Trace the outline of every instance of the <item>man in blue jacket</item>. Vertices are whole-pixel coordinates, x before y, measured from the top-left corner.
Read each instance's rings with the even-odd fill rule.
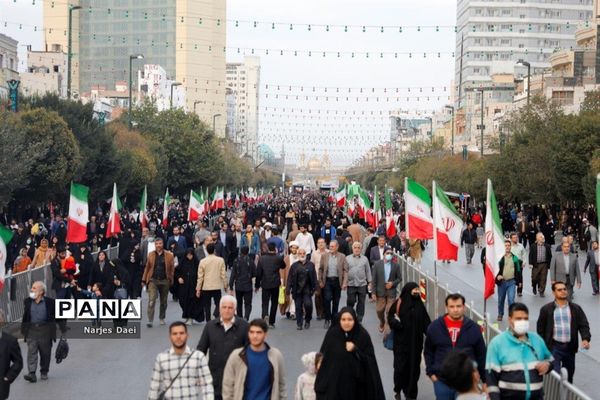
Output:
[[[461,294],[455,293],[447,296],[445,300],[446,314],[433,321],[427,329],[424,351],[426,366],[426,373],[433,382],[436,400],[455,400],[457,392],[438,379],[442,364],[448,354],[454,351],[463,351],[476,363],[480,376],[485,378],[485,371],[486,349],[484,339],[479,325],[464,315],[465,307],[465,298]]]

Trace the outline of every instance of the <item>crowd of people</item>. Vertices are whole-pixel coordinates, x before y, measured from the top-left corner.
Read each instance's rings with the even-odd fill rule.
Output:
[[[148,224],[139,224],[139,210],[121,212],[122,234],[106,239],[106,214],[100,208],[89,218],[87,243],[66,244],[66,223],[57,212],[47,221],[42,213],[21,224],[10,222],[16,234],[9,246],[9,259],[15,273],[50,263],[53,278],[51,289],[36,281],[25,304],[22,331],[28,342],[26,381],[35,382],[39,353],[41,379],[48,379],[49,356],[55,336],[44,334],[43,328],[55,322],[49,288],[60,298],[141,298],[145,289],[148,298],[146,325],[152,329],[157,301],[159,325],[165,325],[169,294],[179,302],[182,320],[169,325],[171,348],[157,356],[148,397],[177,399],[202,397],[206,399],[284,399],[288,395],[282,352],[267,345],[268,332],[276,327],[278,318],[295,321],[297,330],[312,329],[317,319],[326,331],[320,350],[303,356],[307,371],[298,378],[295,394],[296,399],[385,399],[372,338],[362,325],[368,300],[374,303],[378,333],[392,341],[395,398],[417,399],[422,354],[437,399],[506,398],[542,398],[541,381],[545,372],[565,366],[572,382],[580,336],[583,348],[589,348],[591,336],[585,312],[572,301],[574,287],[581,284],[576,245],[586,250],[595,295],[598,291],[597,230],[588,222],[596,217],[593,210],[560,213],[557,222],[550,208],[502,206],[502,224],[509,234],[496,278],[499,296],[498,319],[502,321],[507,298],[509,329],[486,345],[479,325],[465,316],[465,297],[454,293],[445,298],[446,312],[441,316],[430,316],[422,303],[417,282],[405,282],[398,263],[399,255],[419,264],[427,242],[405,237],[402,200],[394,196],[394,209],[399,227],[396,235],[387,238],[384,219],[379,226],[368,227],[362,219],[350,216],[319,192],[273,193],[263,202],[218,210],[195,221],[188,221],[184,202],[175,202],[170,206],[166,225],[159,217],[159,204],[150,207]],[[529,327],[529,311],[523,303],[515,302],[523,287],[522,269],[531,264],[533,293],[544,297],[549,272],[554,300],[541,310],[535,331]],[[482,211],[472,207],[462,213],[467,224],[461,240],[470,264],[476,246],[481,247]],[[205,322],[201,338],[194,351],[187,345],[188,326]],[[261,291],[261,310],[253,313],[252,297]],[[558,249],[554,246],[557,225],[565,231]],[[111,259],[103,249],[118,244],[118,256]],[[516,364],[526,365],[529,371],[513,372]],[[342,292],[346,292],[346,305],[340,305]]]

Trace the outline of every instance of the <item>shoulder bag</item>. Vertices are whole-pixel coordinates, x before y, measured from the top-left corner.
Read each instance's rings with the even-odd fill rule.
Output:
[[[383,340],[383,344],[386,349],[394,351],[393,350],[394,344],[393,337],[394,335],[392,330],[391,329],[384,335]],[[399,317],[399,312],[402,299],[400,298],[399,297],[397,303],[396,307],[396,311],[395,315]]]
[[[193,354],[194,354],[195,350],[192,350],[192,351],[178,371],[175,377],[171,379],[170,383],[169,384],[164,390],[160,392],[158,396],[158,400],[164,400],[166,392],[170,389],[175,381],[176,381],[183,369],[186,365]]]

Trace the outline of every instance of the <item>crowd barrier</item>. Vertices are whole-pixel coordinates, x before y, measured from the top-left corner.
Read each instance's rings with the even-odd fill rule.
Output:
[[[0,294],[0,309],[4,312],[7,322],[16,322],[21,320],[24,312],[24,300],[28,295],[32,284],[37,281],[44,282],[51,297],[56,297],[51,288],[53,278],[50,263],[42,266],[22,272],[6,277],[4,288]],[[118,257],[118,251],[119,245],[109,248],[105,250],[109,259],[113,259]],[[98,253],[94,252],[92,255],[95,261]]]
[[[447,295],[456,292],[451,289],[448,284],[442,285],[437,278],[422,270],[419,266],[415,266],[404,257],[396,253],[401,270],[403,284],[411,281],[419,284],[423,301],[429,315],[433,319],[445,313],[445,299]],[[544,378],[544,400],[593,400],[588,396],[572,384],[568,383],[566,370],[563,368],[560,375],[553,371]],[[484,315],[476,311],[474,302],[471,301],[466,303],[466,316],[478,323],[481,327],[486,343],[489,343],[493,338],[502,332],[490,322],[489,315]]]

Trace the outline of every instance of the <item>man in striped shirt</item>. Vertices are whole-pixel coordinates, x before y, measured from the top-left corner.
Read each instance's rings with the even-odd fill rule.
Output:
[[[188,332],[185,323],[179,321],[171,324],[169,330],[172,347],[157,355],[152,376],[148,400],[157,400],[164,394],[162,398],[171,400],[187,400],[198,399],[202,392],[202,400],[214,400],[213,382],[206,356],[200,351],[190,349],[187,345]]]

